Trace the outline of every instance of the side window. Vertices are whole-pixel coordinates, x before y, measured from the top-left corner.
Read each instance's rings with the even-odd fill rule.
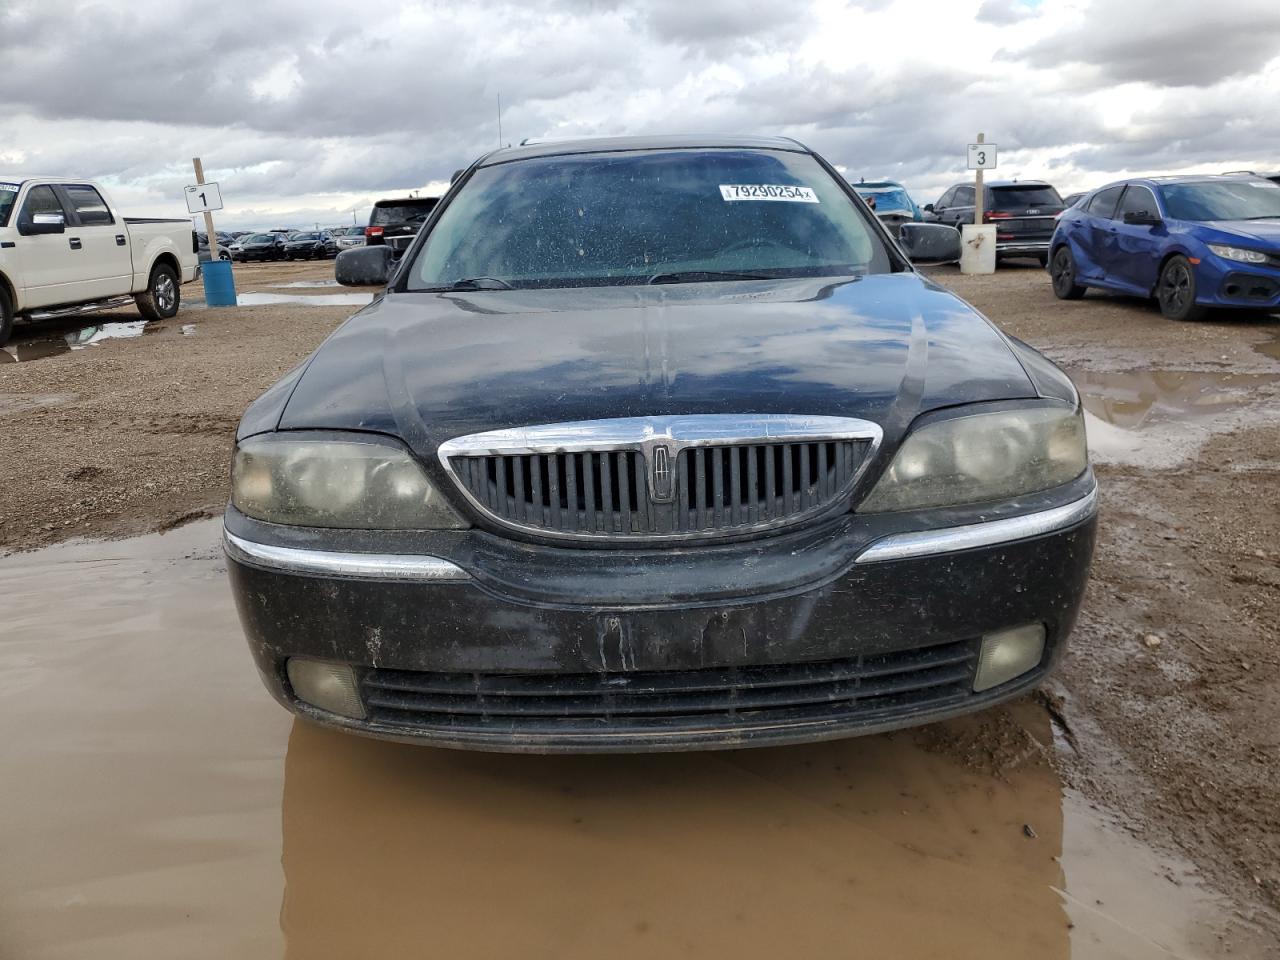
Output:
[[[1126,213],[1146,213],[1158,217],[1159,210],[1154,196],[1150,190],[1144,186],[1136,185],[1130,185],[1126,190],[1114,217],[1122,221]]]
[[[1124,184],[1117,186],[1111,187],[1097,193],[1089,202],[1087,209],[1090,214],[1105,219],[1112,219],[1117,202],[1124,188]]]
[[[955,188],[949,188],[935,204],[935,209],[940,208],[945,208],[952,205],[953,197],[955,192]]]
[[[80,220],[82,225],[89,226],[114,224],[114,220],[104,200],[95,188],[89,185],[65,185],[64,190]]]
[[[51,186],[47,185],[34,186],[29,192],[23,206],[20,222],[31,223],[34,216],[40,214],[56,214],[65,216],[65,211]]]
[[[956,189],[955,202],[955,206],[968,206],[974,204],[974,188],[970,186],[963,186]]]

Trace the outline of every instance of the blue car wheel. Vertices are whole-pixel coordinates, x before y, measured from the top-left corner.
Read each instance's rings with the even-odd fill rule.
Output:
[[[1178,255],[1171,258],[1162,269],[1156,292],[1159,305],[1164,316],[1170,319],[1182,321],[1194,321],[1202,318],[1208,310],[1196,303],[1196,280],[1193,266],[1186,257]]]
[[[1074,258],[1069,246],[1063,245],[1053,255],[1050,273],[1054,292],[1056,297],[1063,300],[1074,300],[1082,298],[1087,289],[1076,282],[1076,266]]]

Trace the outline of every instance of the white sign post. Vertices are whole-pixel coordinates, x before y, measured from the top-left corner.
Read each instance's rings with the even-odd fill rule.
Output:
[[[996,226],[984,224],[985,203],[984,171],[996,168],[996,145],[986,143],[984,133],[978,133],[976,143],[969,144],[967,154],[968,168],[975,171],[974,206],[974,223],[962,225],[962,249],[960,267],[962,273],[990,274],[995,272],[995,250],[997,238]]]
[[[205,221],[211,263],[219,260],[217,242],[211,210],[221,210],[223,206],[218,183],[205,183],[201,158],[193,158],[193,165],[197,184],[185,187],[185,195],[189,211],[193,214],[202,213]]]
[[[190,213],[197,214],[219,210],[223,208],[219,185],[215,182],[210,182],[187,186],[185,190],[187,205]]]

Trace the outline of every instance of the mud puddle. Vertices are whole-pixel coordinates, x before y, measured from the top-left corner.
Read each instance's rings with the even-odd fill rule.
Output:
[[[55,336],[49,336],[43,331],[38,339],[17,339],[0,348],[0,363],[11,362],[27,362],[56,356],[97,344],[110,339],[134,338],[144,334],[147,320],[136,320],[89,324],[77,327]]]
[[[1075,369],[1070,371],[1084,405],[1091,453],[1096,460],[1166,468],[1193,457],[1214,432],[1231,428],[1256,404],[1269,402],[1273,407],[1280,392],[1280,375],[1190,370],[1142,370],[1107,372]]]
[[[0,637],[0,783],[6,815],[0,823],[0,924],[8,951],[23,958],[179,956],[190,958],[405,956],[482,957],[845,956],[944,957],[1200,957],[1225,955],[1218,934],[1231,939],[1230,956],[1264,956],[1226,905],[1201,888],[1191,867],[1139,845],[1062,787],[1049,759],[1056,748],[1044,710],[1028,699],[1011,706],[1000,721],[1017,736],[998,776],[973,767],[938,745],[992,720],[992,714],[949,723],[938,737],[903,733],[808,746],[688,755],[553,758],[462,753],[364,740],[292,721],[261,689],[233,612],[213,520],[130,541],[66,545],[0,559],[6,621]]]

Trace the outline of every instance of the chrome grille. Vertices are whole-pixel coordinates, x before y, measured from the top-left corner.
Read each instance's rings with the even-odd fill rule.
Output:
[[[726,535],[791,524],[823,513],[846,501],[881,436],[875,424],[838,418],[708,416],[661,420],[642,418],[542,426],[459,438],[441,446],[441,459],[473,505],[502,524],[555,537],[634,539]]]

